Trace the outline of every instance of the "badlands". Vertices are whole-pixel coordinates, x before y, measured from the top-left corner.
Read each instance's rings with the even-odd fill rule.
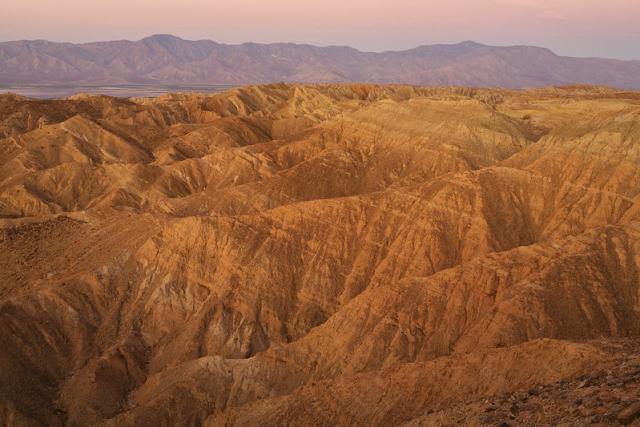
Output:
[[[0,94],[0,425],[24,426],[297,425],[610,425],[640,423],[640,94],[601,87],[577,86],[521,90],[449,88],[379,85],[272,85],[240,87],[216,94],[178,94],[132,99],[82,95],[56,100],[35,100],[11,94]]]

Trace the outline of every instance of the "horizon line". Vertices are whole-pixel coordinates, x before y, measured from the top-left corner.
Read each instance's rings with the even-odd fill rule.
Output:
[[[27,39],[0,40],[0,43],[41,42],[60,44],[85,45],[104,43],[122,42],[135,43],[142,42],[149,39],[165,37],[188,42],[210,42],[218,45],[229,46],[260,45],[260,46],[279,45],[289,45],[319,48],[337,48],[348,49],[367,54],[379,54],[399,52],[405,52],[426,47],[469,45],[475,45],[480,47],[497,48],[532,48],[546,50],[559,57],[570,58],[597,59],[603,59],[628,62],[629,61],[640,61],[640,58],[626,59],[610,57],[594,56],[585,56],[565,55],[559,54],[551,48],[544,46],[529,44],[490,44],[467,39],[457,42],[422,44],[407,48],[401,49],[371,50],[360,49],[346,44],[340,45],[334,44],[326,45],[316,44],[305,42],[288,42],[284,41],[270,42],[259,42],[249,41],[238,43],[233,43],[219,42],[210,38],[194,39],[185,38],[168,33],[155,33],[136,40],[126,39],[115,39],[77,42],[69,41],[55,41],[41,38]]]

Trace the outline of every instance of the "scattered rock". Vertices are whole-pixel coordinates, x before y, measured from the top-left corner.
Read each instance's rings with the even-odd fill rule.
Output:
[[[632,404],[628,406],[618,413],[617,420],[621,423],[626,425],[632,423],[636,418],[640,417],[640,401]]]

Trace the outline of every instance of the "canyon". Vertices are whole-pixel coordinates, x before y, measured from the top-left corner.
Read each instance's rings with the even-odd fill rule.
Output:
[[[0,419],[6,425],[42,426],[271,425],[570,425],[638,423],[640,395],[640,93],[599,86],[572,85],[523,90],[354,84],[272,84],[237,87],[216,94],[174,93],[152,98],[121,98],[84,94],[47,101],[0,93]]]

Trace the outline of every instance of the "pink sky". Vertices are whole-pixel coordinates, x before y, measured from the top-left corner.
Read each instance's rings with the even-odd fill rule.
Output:
[[[321,0],[109,0],[6,0],[1,9],[0,40],[39,39],[75,42],[120,39],[134,40],[156,33],[168,33],[189,39],[210,39],[226,43],[287,41],[323,45],[348,45],[365,50],[405,49],[422,44],[458,42],[468,40],[500,45],[529,44],[548,47],[561,54],[580,56],[597,56],[640,59],[640,0]]]

